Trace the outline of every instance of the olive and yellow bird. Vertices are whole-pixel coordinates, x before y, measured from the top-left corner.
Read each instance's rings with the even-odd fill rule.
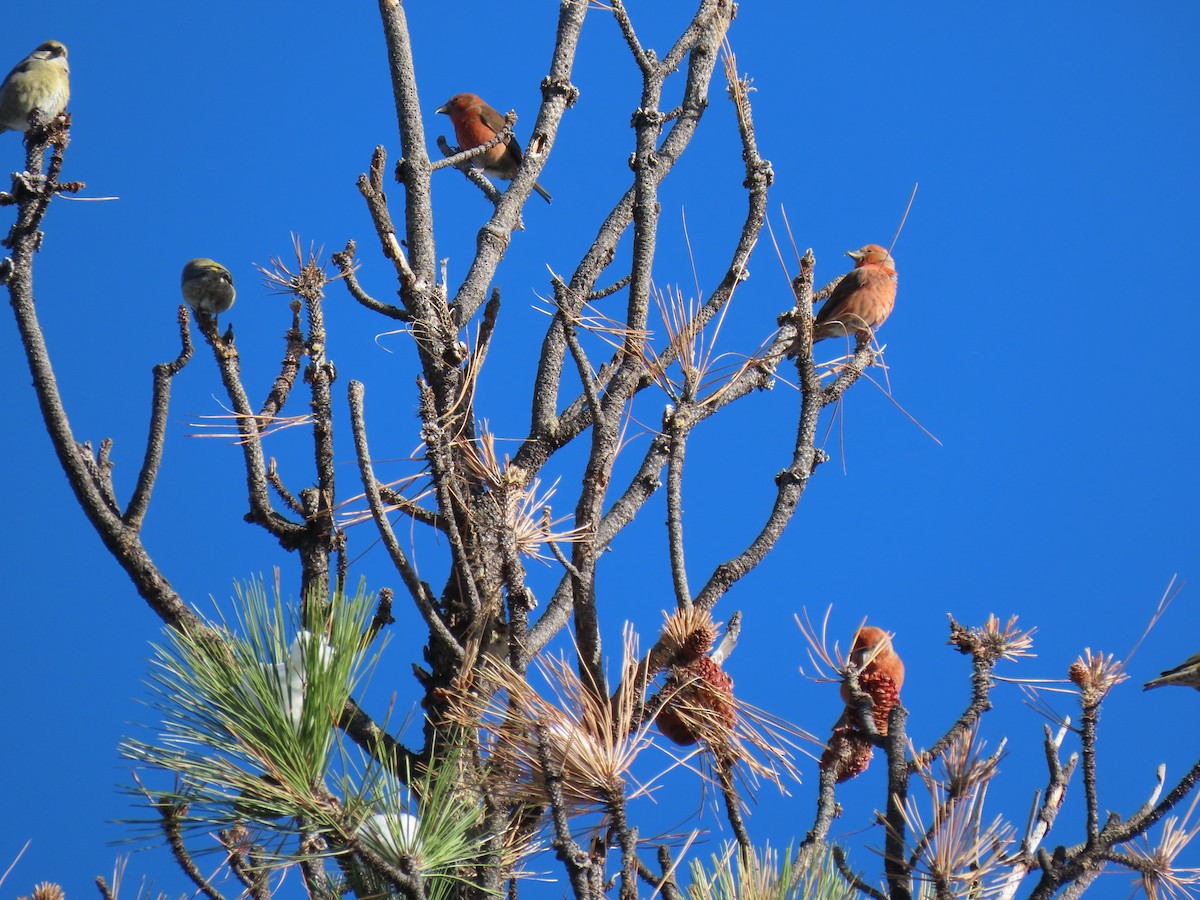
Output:
[[[29,126],[30,114],[39,109],[49,120],[58,115],[66,108],[69,98],[69,71],[66,46],[59,41],[50,40],[41,44],[11,70],[0,85],[0,133],[10,130],[24,133]]]
[[[205,258],[196,258],[187,262],[182,271],[181,288],[184,299],[195,312],[216,315],[229,309],[234,303],[236,294],[231,274],[227,268],[211,259]]]

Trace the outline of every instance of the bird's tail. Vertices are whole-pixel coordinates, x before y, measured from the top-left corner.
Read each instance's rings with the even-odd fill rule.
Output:
[[[535,182],[533,187],[535,191],[549,203],[551,202],[551,196],[539,183]]]
[[[1170,670],[1163,673],[1158,677],[1144,683],[1143,691],[1163,686],[1175,684],[1182,684],[1187,685],[1191,684],[1186,673],[1175,670]]]

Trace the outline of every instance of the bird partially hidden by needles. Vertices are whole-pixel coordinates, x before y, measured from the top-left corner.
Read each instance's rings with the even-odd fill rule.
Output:
[[[448,115],[454,126],[456,137],[462,151],[471,150],[490,141],[505,128],[505,118],[474,93],[461,93],[452,97],[438,109],[436,113]],[[524,156],[516,140],[510,137],[471,160],[470,164],[475,168],[481,169],[489,176],[511,181]],[[533,189],[549,203],[552,197],[536,180]]]
[[[214,316],[227,310],[233,305],[236,295],[231,274],[227,268],[211,259],[205,258],[195,258],[187,262],[183,268],[181,286],[183,297],[194,311]]]
[[[879,676],[885,676],[890,679],[892,688],[897,696],[903,685],[905,669],[903,662],[895,650],[891,638],[885,630],[875,626],[865,625],[856,633],[847,663],[861,669],[860,682]],[[852,697],[849,684],[844,682],[840,690],[843,701],[850,704]],[[886,734],[886,711],[883,717],[883,725],[880,729],[881,733]],[[867,693],[873,693],[868,687]]]
[[[899,693],[904,681],[904,664],[895,650],[890,635],[881,628],[863,625],[855,635],[851,650],[846,660],[846,666],[860,670],[858,676],[859,687],[871,700],[871,718],[880,736],[888,735],[890,711],[899,703]],[[838,783],[854,777],[866,770],[873,754],[873,743],[864,731],[861,719],[853,705],[853,695],[848,681],[842,681],[841,695],[846,707],[835,725],[820,762],[821,768],[832,771]]]
[[[69,71],[66,46],[59,41],[49,40],[41,44],[11,70],[0,85],[0,133],[9,130],[25,133],[29,126],[29,116],[36,110],[40,110],[48,120],[57,116],[65,109],[69,99]]]
[[[1145,683],[1144,690],[1170,685],[1176,685],[1195,688],[1200,691],[1200,653],[1197,653],[1176,667],[1163,671],[1160,676]]]
[[[841,337],[851,334],[870,334],[885,322],[893,309],[896,297],[898,278],[895,261],[886,249],[876,244],[868,244],[860,249],[846,252],[855,262],[855,266],[837,285],[814,318],[813,343],[832,337]],[[794,355],[797,350],[794,346],[789,355]]]

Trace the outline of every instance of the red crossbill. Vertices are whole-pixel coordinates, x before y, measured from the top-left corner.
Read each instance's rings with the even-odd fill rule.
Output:
[[[860,681],[864,676],[875,675],[885,675],[890,678],[897,694],[903,685],[905,671],[903,662],[895,651],[890,637],[884,630],[874,626],[864,625],[856,634],[847,662],[857,667],[863,667],[860,676]],[[849,703],[851,699],[849,685],[844,683],[841,687],[841,694],[844,701]]]
[[[858,680],[861,690],[871,697],[873,706],[871,712],[875,726],[880,735],[887,735],[889,714],[899,699],[899,692],[904,680],[904,665],[886,632],[877,627],[864,625],[856,634],[846,664],[860,670]],[[873,752],[872,744],[864,735],[859,720],[851,706],[850,684],[843,682],[840,695],[848,706],[834,726],[833,733],[821,760],[821,769],[834,769],[838,783],[854,777],[867,769]]]
[[[882,325],[892,311],[896,295],[898,278],[894,260],[886,249],[876,244],[869,244],[858,250],[847,251],[847,255],[855,260],[855,268],[842,279],[814,318],[813,341],[875,329]]]
[[[1180,665],[1162,672],[1160,676],[1145,683],[1144,690],[1167,685],[1177,685],[1193,687],[1200,691],[1200,652],[1190,657]]]
[[[437,112],[447,114],[453,123],[457,140],[462,151],[479,147],[492,139],[506,127],[504,117],[473,93],[459,93],[438,108]],[[510,138],[497,144],[480,156],[475,157],[471,162],[472,167],[483,169],[486,175],[506,180],[512,180],[523,157],[522,151],[514,139]],[[549,203],[552,196],[536,181],[533,188]]]

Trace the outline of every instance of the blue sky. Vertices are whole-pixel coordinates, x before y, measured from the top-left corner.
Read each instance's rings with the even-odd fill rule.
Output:
[[[1198,8],[1192,4],[857,5],[743,4],[729,36],[741,71],[750,75],[760,153],[774,164],[771,223],[816,252],[818,285],[846,269],[845,249],[891,241],[914,182],[921,187],[894,252],[901,280],[896,310],[882,331],[893,398],[942,443],[938,445],[867,382],[854,388],[826,444],[829,454],[775,554],[722,601],[717,618],[743,610],[743,643],[727,665],[742,698],[820,733],[839,715],[836,689],[801,677],[804,646],[792,615],[833,605],[832,626],[845,644],[863,617],[892,630],[909,669],[904,695],[915,743],[932,744],[967,700],[967,662],[946,647],[946,613],[978,625],[991,613],[1037,628],[1036,656],[999,674],[1058,679],[1084,647],[1127,656],[1172,575],[1200,579],[1193,351],[1200,310],[1188,283],[1200,249]],[[72,423],[80,440],[114,439],[117,488],[129,495],[144,443],[152,365],[175,356],[179,269],[189,257],[213,256],[234,271],[239,299],[231,312],[252,397],[265,394],[281,351],[287,303],[261,289],[252,265],[290,254],[290,233],[334,251],[356,238],[367,288],[388,298],[392,289],[354,182],[378,142],[399,153],[384,46],[374,5],[276,2],[163,6],[155,15],[67,0],[26,10],[0,38],[0,69],[51,37],[70,47],[74,131],[65,174],[115,202],[54,204],[36,274],[37,301]],[[32,841],[3,891],[24,891],[49,878],[84,896],[96,874],[110,874],[129,810],[118,740],[152,717],[142,682],[159,626],[77,510],[44,432],[10,315],[0,337],[10,439],[8,648],[0,665],[12,684],[1,700],[9,814],[0,829],[0,870]],[[627,181],[637,77],[611,18],[591,11],[573,78],[580,90],[541,178],[555,202],[532,201],[497,278],[505,304],[478,409],[502,438],[522,435],[550,268],[569,272]],[[144,539],[177,591],[202,610],[230,602],[234,583],[291,563],[267,535],[245,524],[239,451],[225,441],[192,439],[197,421],[223,412],[212,358],[201,352],[176,382],[165,462]],[[783,382],[698,431],[689,451],[685,504],[693,588],[758,530],[790,453],[799,395]],[[433,110],[463,89],[519,114],[518,135],[528,134],[554,41],[553,4],[518,4],[502,22],[482,4],[454,32],[439,4],[407,6],[430,145],[450,124]],[[1160,761],[1171,785],[1195,760],[1191,691],[1140,692],[1140,683],[1197,651],[1197,584],[1193,580],[1129,663],[1130,682],[1114,691],[1101,722],[1100,805],[1127,815],[1147,798]],[[656,283],[705,294],[721,279],[742,210],[740,149],[719,77],[697,139],[664,188]],[[404,340],[333,287],[328,314],[340,398],[350,378],[365,380],[376,455],[405,458],[418,443],[412,357]],[[603,563],[599,590],[610,656],[628,618],[649,642],[672,599],[660,496]],[[991,748],[1009,738],[997,806],[1020,826],[1045,774],[1040,745],[1043,722],[1012,685],[999,685],[982,734]],[[721,337],[726,352],[753,352],[790,302],[787,277],[764,235]],[[454,286],[466,271],[487,201],[454,170],[434,179],[436,234]],[[816,771],[787,799],[761,793],[750,831],[777,846],[802,836],[811,821]],[[406,609],[371,692],[381,716],[393,691],[402,710],[417,697],[408,664],[420,654],[415,613]],[[885,799],[880,764],[847,788],[835,835],[863,831]],[[628,4],[642,40],[662,52],[682,24],[681,4]],[[363,526],[350,533],[354,570],[373,590],[399,581]],[[134,855],[126,879],[148,876],[174,896],[188,888],[163,850]],[[619,474],[636,464],[666,398],[643,398]],[[270,448],[297,489],[309,483],[304,437],[290,433]],[[1080,840],[1083,790],[1075,783],[1052,841]],[[342,494],[358,492],[344,410],[338,448]],[[577,459],[563,462],[558,503],[568,512],[580,474]],[[0,167],[21,166],[20,138],[0,134]],[[417,562],[436,584],[444,548],[428,545]],[[1114,874],[1097,887],[1102,896],[1126,895],[1128,877]],[[534,588],[546,598],[558,575],[534,566]],[[854,861],[871,871],[878,861],[861,849]]]

